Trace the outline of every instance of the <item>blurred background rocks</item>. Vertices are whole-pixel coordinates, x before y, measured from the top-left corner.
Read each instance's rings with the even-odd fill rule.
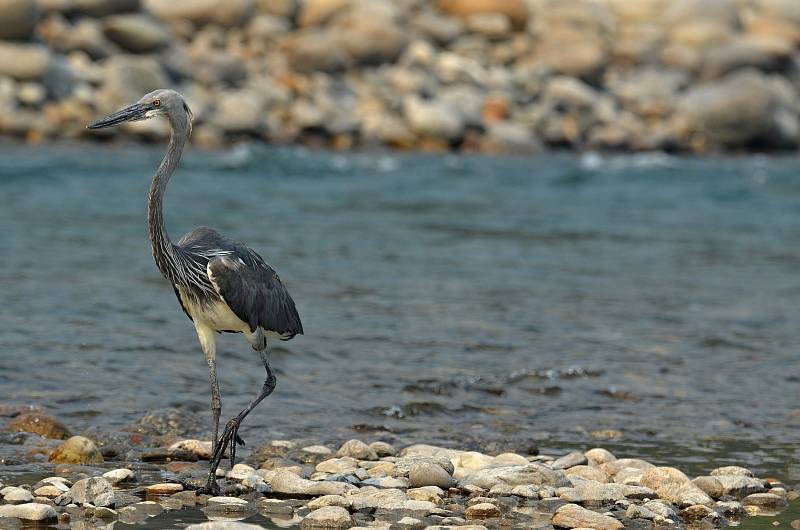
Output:
[[[298,143],[339,149],[389,147],[403,149],[526,154],[550,149],[657,150],[691,152],[796,150],[800,141],[800,95],[798,89],[800,50],[800,2],[793,0],[355,0],[8,0],[0,0],[0,134],[33,142],[51,139],[130,137],[158,141],[169,129],[157,120],[127,125],[119,130],[87,134],[85,122],[135,101],[152,88],[173,87],[185,94],[195,114],[194,142],[208,148],[248,138],[277,143]]]

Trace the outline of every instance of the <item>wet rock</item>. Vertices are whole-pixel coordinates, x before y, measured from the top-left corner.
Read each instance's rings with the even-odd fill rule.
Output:
[[[170,36],[165,28],[149,17],[137,14],[118,15],[107,18],[104,22],[104,34],[111,41],[128,51],[135,53],[148,53],[167,46],[170,41]]]
[[[166,0],[143,0],[144,5],[155,17],[168,21],[174,21],[187,20],[197,24],[214,24],[225,27],[239,26],[255,13],[255,0],[234,0],[226,1],[224,9],[220,9],[216,0],[184,0],[177,2]]]
[[[113,485],[114,485],[124,482],[136,481],[135,473],[131,470],[126,468],[119,468],[103,473],[102,477],[109,481]]]
[[[741,502],[745,509],[750,510],[750,508],[755,507],[762,511],[772,511],[776,512],[782,510],[787,504],[786,499],[782,496],[769,493],[754,493],[743,498]]]
[[[553,518],[553,525],[568,528],[591,528],[597,530],[618,530],[623,528],[622,523],[611,517],[594,512],[581,507],[575,504],[566,504],[558,509]]]
[[[578,482],[573,488],[561,488],[557,490],[557,495],[568,502],[582,504],[588,506],[602,506],[616,502],[628,498],[637,498],[639,499],[656,497],[656,493],[652,489],[620,484],[609,484],[586,480]]]
[[[232,469],[225,474],[226,478],[233,480],[241,481],[256,473],[255,468],[245,464],[241,463],[234,465]]]
[[[97,507],[113,507],[115,503],[115,495],[111,483],[106,479],[99,477],[93,477],[80,480],[74,483],[67,495],[68,495],[73,503],[80,505],[90,504]]]
[[[211,521],[187,526],[184,530],[263,530],[263,526],[233,521]]]
[[[8,517],[13,518],[20,519],[24,521],[45,522],[54,522],[57,518],[57,511],[52,507],[44,504],[34,503],[27,503],[15,505],[0,505],[0,519]]]
[[[46,484],[39,487],[35,489],[33,493],[38,497],[55,498],[69,491],[69,487],[60,483],[55,484]]]
[[[330,506],[335,506],[347,508],[351,505],[350,501],[341,495],[324,495],[313,500],[308,503],[307,506],[311,511]]]
[[[713,504],[713,500],[690,480],[686,475],[679,470],[671,467],[657,467],[644,471],[641,480],[641,485],[650,488],[656,492],[660,498],[668,500],[681,507],[686,507],[699,504],[709,506]]]
[[[376,452],[360,440],[353,439],[344,443],[339,449],[336,454],[339,457],[350,457],[359,460],[377,460],[378,458]]]
[[[762,493],[768,491],[763,481],[743,474],[737,475],[720,475],[712,476],[721,486],[725,495],[731,495],[737,497],[741,497],[756,493]]]
[[[553,469],[559,469],[564,470],[579,465],[587,464],[587,457],[582,453],[578,451],[570,453],[555,460],[550,464]]]
[[[3,488],[2,493],[4,502],[11,504],[19,504],[28,503],[33,500],[33,496],[29,490],[19,487],[9,487],[7,488]]]
[[[409,486],[413,488],[428,486],[437,486],[441,488],[448,488],[454,485],[454,480],[441,466],[431,463],[423,462],[412,466],[409,472]]]
[[[720,499],[725,492],[725,489],[720,481],[714,477],[708,476],[702,476],[694,479],[692,482],[698,487],[712,498],[716,499]]]
[[[0,3],[0,39],[17,40],[26,40],[32,37],[38,20],[39,12],[36,0],[2,0]]]
[[[348,511],[342,507],[334,506],[327,506],[314,511],[304,518],[301,523],[301,528],[349,528],[354,526],[354,522]]]
[[[405,493],[399,489],[379,489],[372,487],[366,487],[356,491],[346,497],[350,504],[353,510],[359,510],[384,507],[401,504],[410,499]]]
[[[655,512],[643,506],[632,504],[626,509],[625,516],[630,519],[643,519],[652,520],[656,518],[661,516]]]
[[[409,487],[409,482],[407,478],[399,477],[377,477],[363,480],[361,485],[368,486],[372,486],[380,488],[386,488],[390,489],[401,488],[405,489]]]
[[[440,0],[439,5],[440,9],[449,15],[458,17],[464,19],[468,19],[477,14],[496,14],[505,16],[510,24],[516,29],[523,29],[527,25],[529,14],[528,8],[525,2],[521,0]]]
[[[537,463],[532,463],[525,466],[503,466],[493,467],[477,471],[467,476],[460,481],[461,486],[472,485],[487,489],[497,484],[504,484],[513,486],[534,484],[539,485],[547,485],[557,487],[567,487],[569,483],[563,471],[553,469]]]
[[[290,516],[293,514],[294,510],[290,504],[284,501],[276,499],[259,499],[257,506],[259,512],[267,516],[277,515],[278,516]]]
[[[255,507],[251,505],[248,501],[236,497],[222,496],[212,497],[207,499],[207,505],[203,510],[206,515],[211,518],[218,516],[244,516],[249,515],[255,512]]]
[[[81,436],[73,436],[57,447],[49,457],[50,462],[58,463],[79,464],[99,464],[104,462],[104,459],[92,440]]]
[[[176,442],[168,447],[169,451],[186,451],[192,453],[199,459],[206,460],[210,460],[212,452],[212,441],[202,441],[195,439],[188,439]]]
[[[695,524],[701,521],[707,521],[713,524],[721,518],[714,510],[707,506],[703,505],[694,505],[684,508],[681,512],[681,516],[684,521]]]
[[[26,44],[6,42],[0,42],[0,75],[4,75],[21,81],[42,79],[52,67],[52,55],[46,47],[35,44]]]
[[[498,517],[500,516],[500,509],[492,503],[485,502],[483,503],[477,503],[466,508],[465,512],[466,518],[476,519],[480,519]]]
[[[72,435],[68,428],[62,423],[52,416],[38,412],[22,413],[9,421],[6,427],[6,431],[17,432],[28,432],[38,434],[46,438],[55,439],[64,439],[68,438]],[[3,15],[0,12],[0,21]]]
[[[740,502],[736,501],[725,501],[727,502],[718,501],[713,508],[719,513],[727,517],[740,517],[745,511],[743,506]]]
[[[267,472],[263,474],[265,480],[275,492],[289,495],[310,496],[333,495],[343,495],[357,488],[349,484],[341,482],[325,481],[312,481],[303,479],[298,476],[286,471],[275,471],[273,472]]]
[[[181,484],[173,483],[160,483],[158,484],[154,484],[146,487],[145,490],[148,496],[162,496],[171,495],[183,491],[183,487]]]
[[[644,460],[631,458],[621,458],[599,465],[603,470],[611,476],[614,477],[623,469],[634,469],[642,472],[656,467],[654,465]]]

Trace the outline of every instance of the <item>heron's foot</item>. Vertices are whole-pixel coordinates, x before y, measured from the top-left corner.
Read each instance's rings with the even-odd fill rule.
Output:
[[[229,446],[230,454],[230,458],[231,468],[235,465],[236,445],[244,446],[245,442],[238,434],[242,419],[241,417],[237,416],[228,421],[220,438],[217,443],[217,448],[219,451],[214,453],[214,461],[218,462],[222,460],[225,451]]]
[[[212,472],[209,476],[207,484],[205,486],[201,487],[196,490],[197,494],[203,494],[211,496],[219,496],[221,491],[219,486],[216,480],[215,473]]]

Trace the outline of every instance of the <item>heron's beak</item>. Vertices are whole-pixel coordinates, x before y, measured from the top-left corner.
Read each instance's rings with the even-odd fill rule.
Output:
[[[150,109],[146,104],[137,103],[88,125],[87,129],[99,129],[114,126],[127,121],[136,121],[146,119],[146,112]]]

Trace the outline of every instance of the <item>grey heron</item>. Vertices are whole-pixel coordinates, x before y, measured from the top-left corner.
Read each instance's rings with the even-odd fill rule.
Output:
[[[181,307],[194,324],[209,370],[211,386],[211,408],[213,423],[212,453],[206,491],[216,495],[219,491],[215,473],[229,446],[231,463],[235,462],[236,444],[245,445],[238,433],[242,421],[262,400],[273,392],[277,381],[269,363],[269,339],[289,340],[304,330],[294,302],[274,269],[249,247],[226,238],[208,227],[199,227],[188,233],[175,244],[169,239],[162,212],[163,195],[170,178],[175,171],[192,128],[192,114],[184,98],[174,90],[160,89],[145,95],[136,103],[89,125],[88,129],[98,129],[159,116],[166,117],[171,127],[170,140],[164,157],[153,177],[148,197],[147,221],[154,260],[162,275],[171,282]],[[228,421],[220,437],[219,430],[221,406],[216,367],[216,332],[242,333],[260,357],[266,371],[266,378],[258,395],[237,415]]]

